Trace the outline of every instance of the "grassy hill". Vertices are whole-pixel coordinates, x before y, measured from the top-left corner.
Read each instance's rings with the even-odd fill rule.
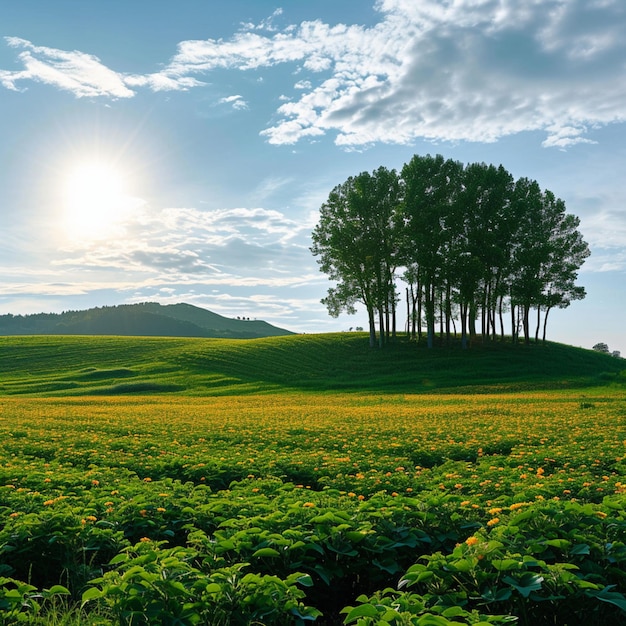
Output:
[[[287,330],[276,327],[261,320],[239,319],[228,318],[202,308],[184,303],[169,305],[148,302],[135,304],[93,308],[81,311],[69,311],[58,314],[9,315],[0,315],[0,335],[111,335],[136,336],[252,338],[294,334]]]
[[[483,393],[497,391],[577,387],[626,381],[626,361],[596,352],[554,343],[527,346],[500,344],[475,347],[464,352],[459,349],[432,349],[401,341],[382,351],[368,348],[367,336],[361,332],[311,335],[295,335],[246,340],[199,338],[87,336],[22,336],[0,337],[0,394],[76,395],[140,393],[171,393],[201,395],[218,395],[301,390],[326,391],[330,390],[413,393],[436,392]]]

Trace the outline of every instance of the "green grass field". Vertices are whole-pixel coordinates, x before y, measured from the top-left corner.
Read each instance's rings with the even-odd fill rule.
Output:
[[[347,333],[232,341],[225,340],[91,337],[1,337],[0,343],[0,625],[21,623],[54,626],[141,624],[278,625],[437,626],[507,624],[529,626],[626,624],[626,401],[623,360],[558,344],[522,346],[496,345],[467,350],[432,350],[401,342],[384,351],[368,349],[366,335]]]
[[[586,386],[624,379],[625,361],[591,351],[553,343],[524,346],[494,344],[487,347],[477,346],[470,350],[448,349],[430,350],[402,340],[382,351],[369,349],[365,335],[358,333],[302,335],[250,340],[198,339],[190,338],[60,337],[45,336],[0,337],[0,394],[72,395],[175,392],[185,394],[213,395],[297,391],[403,392],[414,393],[438,391],[475,393],[487,390],[528,390]]]

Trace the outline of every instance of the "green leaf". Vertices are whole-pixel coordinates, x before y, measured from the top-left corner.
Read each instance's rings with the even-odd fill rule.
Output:
[[[307,574],[301,574],[296,580],[296,582],[301,585],[307,587],[312,587],[314,583],[311,576]]]
[[[447,608],[443,611],[442,616],[446,618],[452,618],[462,616],[467,616],[470,614],[460,607],[456,606]]]
[[[571,542],[567,540],[563,539],[554,539],[550,540],[544,540],[545,545],[550,545],[548,546],[554,547],[561,550],[566,550],[570,548]]]
[[[626,612],[626,597],[622,594],[618,592],[609,591],[615,586],[613,585],[606,587],[598,592],[587,592],[587,594],[600,600],[614,605],[618,607],[623,611]]]
[[[521,522],[534,518],[535,512],[531,509],[532,510],[527,510],[519,514],[508,522],[510,526],[519,526]]]
[[[520,569],[521,564],[518,560],[512,559],[496,559],[491,562],[494,568],[499,571],[508,571],[516,569]]]
[[[70,595],[70,591],[65,587],[61,585],[53,585],[50,589],[44,590],[50,595]]]
[[[344,620],[344,624],[348,624],[354,621],[360,617],[372,617],[377,616],[379,612],[377,608],[370,604],[364,604],[357,607],[351,608]]]
[[[425,614],[418,619],[417,624],[419,626],[450,626],[451,622],[443,617],[430,614]]]
[[[100,598],[104,594],[101,590],[95,587],[92,587],[83,592],[81,600],[83,605],[90,601]]]
[[[111,559],[109,562],[110,565],[113,565],[125,562],[129,560],[129,555],[126,553],[120,553]]]
[[[262,548],[254,552],[252,556],[255,557],[277,557],[281,554],[276,550],[272,548],[266,547],[267,548]]]
[[[472,564],[466,559],[460,559],[450,563],[450,566],[461,572],[469,572],[472,568]]]
[[[582,544],[577,544],[572,547],[570,551],[570,555],[589,555],[590,553],[590,548],[588,544],[584,543]]]
[[[509,576],[506,577],[502,580],[517,590],[524,598],[528,598],[532,591],[537,591],[541,589],[544,578],[536,574],[529,572],[525,572],[519,580],[516,580]]]

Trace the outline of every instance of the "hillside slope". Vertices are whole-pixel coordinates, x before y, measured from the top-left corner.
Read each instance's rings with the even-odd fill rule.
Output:
[[[69,311],[58,314],[10,315],[0,315],[0,335],[96,335],[194,337],[253,338],[294,334],[287,330],[273,326],[264,321],[235,319],[227,318],[202,308],[187,304],[161,305],[157,303],[140,303],[136,304],[94,308],[82,311]]]
[[[399,342],[382,351],[368,348],[367,336],[360,332],[312,335],[297,335],[249,340],[209,339],[199,338],[52,336],[0,337],[0,394],[74,395],[172,392],[197,395],[214,395],[273,392],[296,390],[325,391],[422,393],[427,392],[483,393],[494,391],[570,388],[626,381],[626,361],[593,351],[557,344],[523,346],[497,345],[466,350],[427,349],[412,343]]]

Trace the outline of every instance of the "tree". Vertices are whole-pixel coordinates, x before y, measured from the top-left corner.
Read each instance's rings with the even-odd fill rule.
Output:
[[[427,328],[427,344],[430,349],[434,343],[436,292],[444,280],[450,276],[447,252],[451,245],[449,222],[456,197],[462,164],[451,160],[444,160],[443,156],[415,156],[402,168],[401,175],[403,187],[404,234],[402,256],[406,266],[414,266],[412,271],[420,276],[421,289],[424,296],[424,306]]]
[[[506,294],[506,278],[510,272],[513,236],[517,227],[515,218],[511,210],[511,200],[513,189],[513,177],[503,166],[497,167],[481,163],[467,165],[462,176],[462,188],[460,192],[453,228],[456,240],[454,259],[456,280],[461,317],[462,344],[466,346],[466,336],[468,325],[470,337],[476,334],[474,324],[480,310],[483,340],[496,335],[496,318],[499,316],[501,335],[504,334],[502,315],[503,301]]]
[[[599,342],[594,345],[592,349],[599,352],[609,354],[610,352],[609,348],[607,344],[602,342]]]
[[[407,333],[421,338],[422,313],[426,321],[428,347],[433,348],[437,320],[442,341],[450,341],[459,319],[463,348],[477,335],[476,326],[480,319],[483,342],[505,336],[504,312],[509,309],[513,342],[523,332],[525,344],[531,341],[531,312],[536,311],[535,342],[542,328],[545,341],[549,312],[586,296],[584,288],[576,284],[578,271],[590,252],[578,229],[579,219],[565,213],[564,202],[525,177],[516,181],[504,167],[475,163],[466,166],[438,155],[415,156],[401,169],[401,175],[382,167],[371,173],[364,172],[336,187],[320,210],[320,221],[313,233],[312,253],[317,256],[322,270],[336,283],[323,300],[332,316],[344,311],[354,313],[357,302],[365,305],[368,314],[371,346],[376,343],[376,323],[380,327],[379,342],[381,346],[394,334],[397,298],[395,276],[399,268],[407,285]]]
[[[328,295],[323,301],[332,316],[337,316],[344,310],[349,313],[355,313],[355,304],[359,302],[365,306],[368,316],[371,346],[376,345],[376,313],[379,321],[379,344],[385,343],[386,312],[395,302],[395,272],[398,261],[397,228],[399,223],[397,217],[400,187],[396,172],[382,167],[370,174],[364,172],[335,187],[320,210],[320,219],[312,234],[312,253],[317,256],[321,269],[338,284],[328,290]]]

